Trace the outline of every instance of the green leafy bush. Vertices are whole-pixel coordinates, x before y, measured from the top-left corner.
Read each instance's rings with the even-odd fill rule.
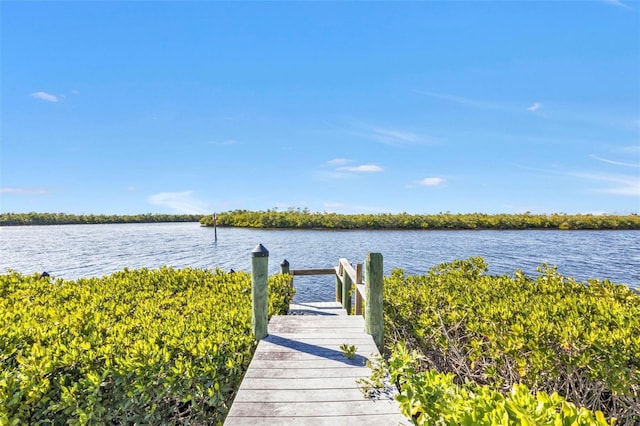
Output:
[[[220,271],[162,268],[158,270],[125,270],[106,277],[69,281],[21,275],[13,272],[0,276],[0,424],[163,424],[172,423],[221,424],[253,354],[255,342],[251,334],[251,274],[240,272],[231,274]],[[269,277],[270,314],[286,312],[293,292],[285,275]]]
[[[443,213],[426,215],[402,213],[396,214],[354,214],[350,215],[322,212],[311,212],[307,209],[280,211],[275,210],[258,211],[236,210],[217,214],[217,225],[254,228],[335,229],[449,229],[508,229],[512,230],[529,229],[640,229],[640,216],[632,214],[623,216],[603,215],[530,214],[493,214],[473,213],[461,214]],[[201,218],[200,223],[204,226],[213,226],[213,217],[208,215]],[[0,225],[3,219],[0,215]]]
[[[402,344],[397,344],[388,362],[379,359],[374,366],[374,373],[371,379],[362,381],[367,390],[381,386],[379,379],[388,372],[391,382],[397,385],[399,393],[396,397],[402,413],[417,425],[476,426],[546,425],[553,426],[600,426],[613,425],[614,421],[607,422],[603,413],[599,411],[593,412],[584,408],[579,408],[567,401],[556,393],[550,394],[541,391],[534,395],[524,384],[515,384],[505,396],[486,385],[481,386],[473,382],[465,382],[461,385],[455,384],[455,376],[451,373],[439,373],[433,370],[418,371],[418,360],[422,357],[416,352],[409,353]]]
[[[507,394],[520,382],[535,392],[558,393],[568,400],[595,411],[600,411],[624,424],[640,424],[640,297],[626,286],[593,280],[583,283],[559,275],[554,268],[541,267],[539,276],[533,280],[517,270],[513,276],[488,276],[486,263],[479,257],[436,266],[423,276],[408,276],[396,269],[385,281],[385,330],[387,343],[404,342],[423,355],[422,369],[453,373],[458,383],[474,382]]]

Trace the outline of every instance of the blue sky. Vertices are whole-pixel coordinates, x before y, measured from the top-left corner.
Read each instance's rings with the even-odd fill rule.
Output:
[[[1,1],[0,212],[63,212],[79,214],[206,213],[242,209],[256,210],[297,208],[342,213],[468,213],[640,213],[640,1],[593,1],[353,2],[179,2],[155,1],[67,2]]]

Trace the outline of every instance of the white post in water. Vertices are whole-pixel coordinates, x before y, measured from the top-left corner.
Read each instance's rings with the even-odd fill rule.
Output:
[[[217,242],[217,217],[216,213],[213,213],[212,218],[213,223],[214,227],[214,241]]]
[[[261,340],[268,335],[268,258],[269,252],[262,244],[258,244],[251,252],[252,262],[252,328],[254,335],[257,340]]]

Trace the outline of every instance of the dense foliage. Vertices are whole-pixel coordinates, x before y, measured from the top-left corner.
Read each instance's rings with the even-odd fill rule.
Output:
[[[385,333],[388,344],[403,343],[423,355],[422,369],[454,374],[458,384],[472,382],[506,394],[522,383],[534,392],[558,393],[577,405],[604,412],[607,417],[616,417],[620,424],[640,424],[640,297],[626,286],[595,280],[584,283],[560,276],[553,268],[541,267],[539,276],[533,280],[517,270],[513,276],[491,276],[486,274],[487,266],[482,257],[435,266],[425,276],[409,276],[399,269],[384,279]]]
[[[251,274],[204,270],[163,268],[158,270],[125,270],[106,277],[68,281],[35,275],[25,276],[12,272],[0,276],[0,424],[221,424],[252,356],[255,345],[251,332]],[[276,275],[269,278],[269,314],[284,313],[288,308],[293,291],[287,275]]]
[[[605,215],[529,214],[499,214],[491,215],[479,213],[460,214],[444,213],[427,215],[402,213],[398,214],[361,214],[313,213],[306,209],[300,210],[290,209],[286,211],[269,210],[259,211],[236,210],[217,214],[217,226],[257,228],[322,229],[409,229],[413,230],[482,229],[600,229],[625,230],[640,229],[640,216],[635,214],[627,215]],[[213,226],[213,215],[180,215],[158,214],[118,215],[77,215],[62,213],[0,213],[0,226],[24,225],[138,223],[175,222],[199,222],[204,226]]]
[[[62,213],[40,213],[33,212],[29,213],[0,213],[0,226],[35,225],[53,225],[76,224],[104,224],[127,223],[147,223],[170,222],[198,222],[202,217],[202,215],[185,214],[181,215],[157,214],[119,215],[78,215]]]
[[[640,229],[640,216],[636,215],[619,216],[605,215],[569,215],[563,214],[541,215],[527,213],[521,214],[501,214],[491,215],[479,213],[461,214],[442,213],[434,215],[423,215],[403,213],[397,214],[361,214],[347,215],[332,213],[313,213],[306,210],[280,211],[275,210],[259,211],[238,210],[217,214],[217,226],[226,226],[260,228],[332,229],[445,229],[617,229]],[[200,223],[205,226],[213,226],[213,217],[208,215],[202,218]]]
[[[567,426],[605,426],[614,424],[614,419],[608,422],[601,411],[593,412],[583,407],[579,408],[556,393],[550,394],[540,391],[534,395],[524,384],[515,384],[509,393],[503,394],[486,385],[481,385],[467,381],[460,385],[456,384],[454,373],[440,373],[434,370],[418,371],[420,356],[416,351],[410,352],[402,345],[398,344],[393,348],[393,352],[388,362],[381,358],[370,364],[373,369],[372,377],[360,380],[363,390],[371,397],[389,385],[387,380],[396,385],[399,392],[396,398],[399,403],[401,412],[415,424],[422,426],[444,425],[449,426],[509,426],[532,425]]]

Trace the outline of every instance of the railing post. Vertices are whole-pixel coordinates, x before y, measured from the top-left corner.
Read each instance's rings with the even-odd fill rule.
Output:
[[[285,258],[281,263],[280,265],[282,274],[289,274],[290,272],[290,265],[289,263]]]
[[[342,280],[342,304],[344,308],[347,312],[347,315],[351,315],[351,308],[352,302],[351,291],[353,284],[351,278],[346,270],[343,269]]]
[[[365,332],[371,335],[379,350],[383,352],[383,333],[384,329],[383,316],[383,261],[382,254],[378,253],[368,253],[365,260],[365,286],[366,290],[365,299]]]
[[[258,244],[251,252],[252,262],[252,328],[254,335],[257,340],[261,340],[268,335],[268,258],[269,252],[262,244]]]
[[[341,264],[339,264],[335,279],[336,285],[336,302],[341,303],[342,303],[342,284],[341,277],[343,273],[343,269]]]
[[[360,293],[356,288],[355,295],[355,315],[363,315],[362,308],[362,304],[363,300]],[[356,284],[362,284],[362,276],[363,264],[356,264]]]
[[[281,274],[290,274],[290,266],[289,262],[285,259],[281,262],[280,266],[281,268]],[[293,275],[291,275],[289,283],[289,284],[293,289]]]

